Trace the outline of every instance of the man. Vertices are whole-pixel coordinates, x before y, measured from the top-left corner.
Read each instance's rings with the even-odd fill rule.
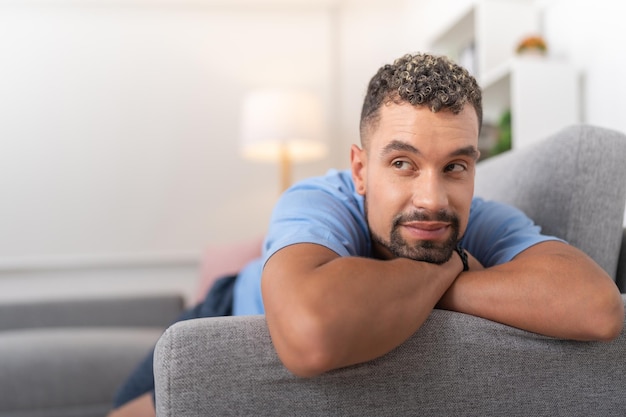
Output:
[[[541,235],[538,228],[517,209],[473,197],[475,165],[479,155],[477,145],[482,116],[481,93],[473,77],[465,70],[442,57],[422,54],[405,56],[381,68],[369,84],[361,116],[361,147],[351,147],[351,171],[335,172],[297,184],[282,196],[273,214],[262,258],[240,272],[234,286],[233,314],[264,313],[275,348],[283,364],[296,375],[307,377],[380,357],[402,343],[420,327],[435,307],[471,314],[549,336],[580,340],[609,340],[620,334],[624,315],[620,294],[608,275],[586,255],[557,238]],[[142,403],[152,405],[145,395],[134,403]]]

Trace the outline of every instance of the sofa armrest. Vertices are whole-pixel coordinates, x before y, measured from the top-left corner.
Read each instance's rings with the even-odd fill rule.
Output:
[[[245,415],[268,416],[282,415],[305,416],[380,416],[403,415],[437,416],[448,415],[480,416],[575,415],[618,415],[625,409],[626,364],[620,359],[626,356],[626,332],[610,343],[565,341],[538,335],[472,316],[436,309],[419,331],[403,344],[383,357],[367,363],[338,370],[313,378],[299,378],[289,373],[279,360],[272,345],[263,316],[209,318],[179,322],[168,329],[158,342],[155,353],[156,403],[158,417],[240,416]]]
[[[16,329],[59,327],[91,327],[114,326],[133,327],[137,326],[166,328],[177,318],[184,308],[184,299],[182,295],[176,294],[157,295],[125,296],[76,299],[41,300],[6,302],[0,303],[0,331]]]

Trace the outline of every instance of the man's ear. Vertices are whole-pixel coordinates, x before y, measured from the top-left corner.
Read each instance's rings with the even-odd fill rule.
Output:
[[[351,147],[351,152],[350,156],[351,160],[351,168],[352,176],[355,186],[357,192],[361,195],[365,195],[367,177],[366,172],[367,155],[366,151],[353,144]]]

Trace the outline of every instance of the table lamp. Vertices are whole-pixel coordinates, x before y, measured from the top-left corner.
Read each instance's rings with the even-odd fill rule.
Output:
[[[283,191],[291,185],[291,167],[294,162],[310,161],[323,158],[327,152],[327,146],[324,141],[323,126],[323,112],[319,98],[313,94],[305,91],[281,90],[258,90],[252,92],[245,97],[242,110],[241,129],[241,152],[244,158],[252,160],[280,163],[280,173],[281,187]]]

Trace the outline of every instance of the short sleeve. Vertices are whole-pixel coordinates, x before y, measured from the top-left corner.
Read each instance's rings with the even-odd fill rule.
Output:
[[[538,243],[553,240],[562,241],[555,237],[541,234],[541,228],[537,225],[520,210],[505,204],[493,201],[486,201],[479,198],[474,198],[470,212],[470,217],[467,229],[462,241],[462,246],[480,261],[483,266],[488,267],[508,262],[521,252]]]
[[[303,181],[285,192],[274,209],[264,247],[264,261],[268,260],[275,252],[287,246],[299,243],[310,243],[322,245],[342,256],[370,256],[370,244],[367,223],[363,214],[363,198],[355,193],[353,183],[347,171],[331,171],[328,175]]]

